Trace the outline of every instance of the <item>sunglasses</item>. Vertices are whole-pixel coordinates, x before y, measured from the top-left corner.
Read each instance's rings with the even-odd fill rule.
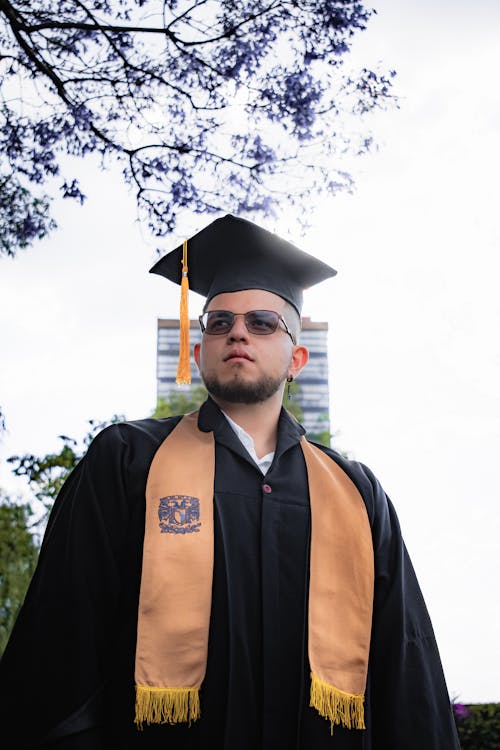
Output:
[[[244,313],[235,313],[225,310],[211,310],[198,317],[202,333],[213,335],[221,335],[228,334],[231,330],[237,316],[243,316],[246,328],[251,333],[257,335],[270,335],[276,331],[281,320],[285,330],[295,345],[295,340],[285,320],[281,315],[274,311],[266,310],[254,310]]]

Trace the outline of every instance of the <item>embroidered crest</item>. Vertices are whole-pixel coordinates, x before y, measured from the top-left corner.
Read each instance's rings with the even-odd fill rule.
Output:
[[[191,496],[178,495],[174,495],[160,498],[158,512],[161,533],[168,533],[183,534],[195,532],[199,532],[201,527],[200,516],[200,503],[199,499]]]

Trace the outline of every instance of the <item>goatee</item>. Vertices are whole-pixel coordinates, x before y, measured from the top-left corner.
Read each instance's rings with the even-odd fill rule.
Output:
[[[276,393],[283,382],[284,378],[263,377],[257,381],[247,382],[239,379],[235,379],[229,382],[222,383],[214,376],[206,376],[202,375],[205,386],[210,395],[227,402],[232,403],[254,404],[266,401]]]

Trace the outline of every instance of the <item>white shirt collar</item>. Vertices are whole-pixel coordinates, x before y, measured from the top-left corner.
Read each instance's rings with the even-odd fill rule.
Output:
[[[274,458],[274,451],[267,454],[260,458],[257,457],[253,438],[239,425],[224,412],[222,412],[237,436],[247,451],[258,466],[263,474],[267,472]]]

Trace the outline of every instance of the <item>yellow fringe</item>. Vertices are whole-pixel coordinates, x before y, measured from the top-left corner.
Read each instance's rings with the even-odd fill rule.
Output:
[[[364,694],[351,694],[340,690],[322,681],[311,672],[310,706],[314,708],[325,718],[329,719],[332,735],[334,725],[341,725],[346,728],[365,729],[364,716]]]
[[[183,245],[182,271],[181,288],[180,315],[180,329],[179,356],[176,380],[176,384],[191,384],[190,358],[190,325],[188,307],[188,294],[189,288],[187,258],[187,240],[184,240]]]
[[[200,709],[199,688],[161,688],[148,686],[136,685],[136,705],[135,722],[141,730],[144,724],[172,724],[195,721],[200,718],[201,713]]]

